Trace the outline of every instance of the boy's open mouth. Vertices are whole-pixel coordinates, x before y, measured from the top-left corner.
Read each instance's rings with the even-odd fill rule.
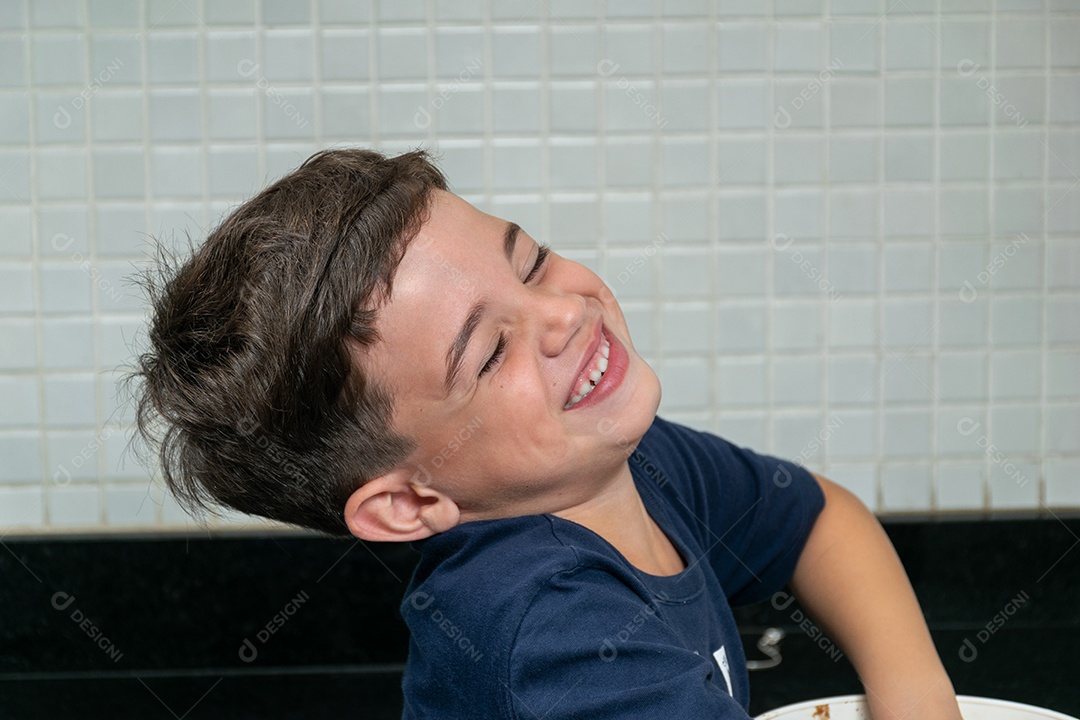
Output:
[[[595,351],[576,381],[569,398],[564,406],[564,410],[571,408],[590,394],[599,383],[608,369],[611,344],[607,337],[601,334],[600,341]]]

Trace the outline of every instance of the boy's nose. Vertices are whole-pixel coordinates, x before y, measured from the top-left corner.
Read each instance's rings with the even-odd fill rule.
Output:
[[[586,300],[583,296],[575,294],[552,293],[540,303],[539,313],[536,317],[540,325],[541,351],[548,356],[555,356],[561,353],[583,324],[587,314]]]

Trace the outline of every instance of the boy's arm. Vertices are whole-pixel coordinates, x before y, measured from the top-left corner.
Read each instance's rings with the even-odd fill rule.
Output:
[[[790,584],[797,598],[850,658],[865,687],[873,720],[961,720],[953,686],[942,666],[912,587],[893,547],[876,517],[849,491],[815,473],[826,497],[826,505],[815,523],[799,559]]]

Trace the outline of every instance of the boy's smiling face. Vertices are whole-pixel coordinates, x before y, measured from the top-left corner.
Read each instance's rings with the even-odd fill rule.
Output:
[[[378,310],[379,341],[363,352],[361,362],[393,396],[393,429],[418,444],[397,476],[420,493],[434,490],[457,505],[461,521],[554,512],[586,502],[621,472],[629,452],[652,423],[661,393],[656,375],[633,349],[623,314],[604,282],[586,267],[544,251],[523,229],[480,211],[451,193],[435,190],[427,220],[409,245],[395,274],[392,295]]]

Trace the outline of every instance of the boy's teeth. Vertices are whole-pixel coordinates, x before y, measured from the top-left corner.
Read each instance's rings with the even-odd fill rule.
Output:
[[[605,338],[600,350],[602,356],[597,361],[596,367],[589,373],[588,379],[577,388],[575,393],[564,407],[564,409],[568,409],[588,395],[596,386],[602,378],[608,367],[609,361],[610,343]]]

